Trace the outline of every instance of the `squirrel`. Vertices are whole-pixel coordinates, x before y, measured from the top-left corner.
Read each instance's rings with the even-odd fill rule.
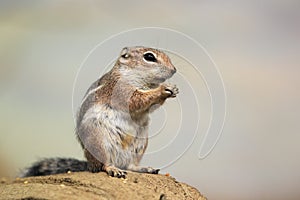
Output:
[[[82,161],[70,158],[56,158],[44,159],[35,163],[25,171],[21,177],[49,175],[61,173],[83,171],[97,172],[104,171],[111,177],[125,178],[127,173],[126,170],[144,173],[149,173],[156,174],[160,171],[151,167],[146,167],[138,166],[147,147],[148,139],[149,114],[165,102],[166,98],[174,98],[179,92],[178,88],[174,85],[165,83],[166,80],[172,77],[176,70],[169,57],[162,51],[157,49],[140,46],[124,47],[119,56],[112,69],[92,84],[85,94],[78,112],[76,122],[76,136],[83,149],[85,157],[88,161]]]

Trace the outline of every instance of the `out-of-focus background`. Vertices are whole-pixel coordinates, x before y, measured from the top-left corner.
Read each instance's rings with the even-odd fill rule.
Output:
[[[133,28],[148,26],[156,26],[170,28],[186,33],[201,43],[207,50],[218,65],[225,84],[227,97],[227,116],[222,136],[214,151],[205,159],[199,161],[198,156],[201,137],[197,137],[190,149],[172,165],[164,169],[163,173],[168,172],[179,180],[194,186],[210,199],[274,199],[299,199],[300,195],[300,103],[300,1],[293,0],[238,1],[234,0],[190,1],[128,1],[32,1],[7,1],[0,1],[0,163],[1,169],[16,172],[39,158],[61,156],[68,157],[83,158],[81,149],[74,135],[74,125],[71,105],[73,84],[80,64],[95,45],[116,33]],[[154,163],[164,162],[164,157],[158,157]],[[143,164],[151,165],[146,159]]]

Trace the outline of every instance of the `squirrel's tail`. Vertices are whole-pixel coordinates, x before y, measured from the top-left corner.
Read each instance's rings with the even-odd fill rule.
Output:
[[[83,171],[87,171],[87,162],[85,161],[81,161],[76,159],[70,158],[48,158],[35,162],[32,166],[28,168],[22,173],[21,173],[20,177],[39,176],[51,175],[52,174],[66,173],[69,171],[74,172]]]

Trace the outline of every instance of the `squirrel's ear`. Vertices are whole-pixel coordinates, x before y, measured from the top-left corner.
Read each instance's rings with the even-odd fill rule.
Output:
[[[120,57],[127,59],[129,56],[129,48],[128,47],[124,47],[121,52],[120,55]]]

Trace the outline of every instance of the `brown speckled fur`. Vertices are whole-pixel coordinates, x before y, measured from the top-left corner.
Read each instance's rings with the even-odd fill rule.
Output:
[[[111,70],[103,76],[95,83],[91,87],[87,93],[87,96],[80,109],[77,124],[77,133],[80,143],[87,153],[85,153],[91,171],[105,170],[109,175],[121,177],[125,175],[123,170],[129,170],[152,173],[156,173],[159,171],[149,167],[139,167],[138,165],[147,147],[148,140],[147,135],[148,128],[149,114],[154,105],[162,105],[167,98],[175,97],[179,90],[174,85],[167,85],[162,82],[171,77],[176,71],[169,58],[165,53],[156,49],[141,47],[128,47],[123,49],[120,56]],[[156,62],[148,62],[142,57],[146,51],[155,54]],[[132,124],[133,129],[141,129],[133,133],[127,132],[131,127]],[[101,87],[94,92],[88,93],[98,87]],[[124,124],[129,124],[129,127],[123,127]],[[131,117],[128,120],[126,113]],[[108,116],[104,117],[106,112]],[[97,125],[92,123],[98,123]]]

